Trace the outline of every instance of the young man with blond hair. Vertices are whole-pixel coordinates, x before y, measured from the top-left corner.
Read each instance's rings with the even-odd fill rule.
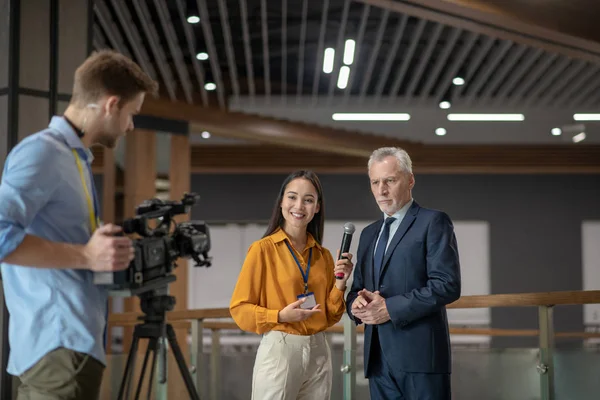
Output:
[[[63,116],[53,116],[48,127],[25,138],[11,151],[6,160],[0,187],[0,260],[6,304],[9,311],[9,343],[11,349],[7,371],[21,379],[18,399],[98,399],[105,364],[104,338],[108,291],[93,284],[94,271],[117,271],[127,268],[134,255],[130,238],[115,235],[121,228],[111,224],[101,226],[91,166],[93,158],[90,148],[94,144],[113,149],[119,138],[134,129],[133,116],[141,110],[145,95],[157,93],[157,84],[130,59],[113,51],[105,50],[93,54],[76,70],[72,98]]]

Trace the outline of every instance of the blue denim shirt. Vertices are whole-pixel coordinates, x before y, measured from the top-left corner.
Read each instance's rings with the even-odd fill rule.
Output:
[[[5,162],[0,190],[0,261],[19,246],[26,234],[33,235],[52,241],[79,244],[86,244],[91,235],[90,212],[80,173],[72,149],[76,149],[81,156],[81,164],[89,194],[94,197],[94,207],[98,209],[91,170],[92,154],[83,144],[68,122],[63,117],[53,117],[48,128],[25,138],[11,151]],[[9,313],[9,334],[10,352],[7,372],[15,375],[21,375],[47,353],[59,347],[63,347],[88,354],[105,364],[103,336],[105,331],[108,291],[93,284],[93,272],[85,269],[55,269],[20,266],[1,263],[1,271],[6,303]]]

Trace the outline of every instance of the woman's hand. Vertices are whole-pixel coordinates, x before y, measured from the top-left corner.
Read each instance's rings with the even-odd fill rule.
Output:
[[[345,290],[347,281],[352,273],[354,264],[351,262],[353,255],[350,253],[343,253],[342,256],[346,258],[344,258],[337,260],[334,269],[334,273],[336,276],[336,286],[341,290]],[[340,279],[337,278],[338,274],[344,276]],[[339,249],[337,252],[339,259]]]
[[[278,322],[282,323],[289,322],[295,322],[302,321],[307,319],[311,316],[318,313],[323,312],[319,308],[319,303],[314,307],[310,309],[302,309],[301,306],[306,300],[306,297],[301,298],[301,299],[289,304],[278,313]]]

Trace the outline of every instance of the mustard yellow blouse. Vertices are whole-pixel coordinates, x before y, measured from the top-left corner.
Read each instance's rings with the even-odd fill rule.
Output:
[[[240,329],[259,334],[273,330],[300,335],[310,335],[324,330],[340,321],[345,309],[344,292],[335,286],[334,261],[330,252],[317,243],[309,233],[306,247],[301,255],[294,249],[287,235],[281,228],[272,234],[254,243],[249,248],[230,302],[230,313]],[[308,292],[314,292],[316,303],[320,305],[321,313],[314,315],[303,321],[290,323],[278,323],[278,312],[289,304],[297,300],[297,295],[304,293],[304,282],[303,277],[285,241],[289,243],[302,267],[305,272],[310,251],[312,247],[312,257],[308,280]]]

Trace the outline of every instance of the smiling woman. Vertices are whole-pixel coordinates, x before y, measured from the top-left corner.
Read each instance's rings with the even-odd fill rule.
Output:
[[[324,399],[330,397],[332,381],[331,355],[323,331],[340,321],[345,308],[344,295],[346,282],[352,271],[351,254],[335,263],[329,250],[322,246],[324,223],[324,201],[320,182],[316,174],[310,171],[298,171],[291,174],[284,180],[275,203],[269,225],[262,239],[255,242],[250,246],[230,302],[231,315],[241,329],[263,335],[254,364],[252,399],[273,399],[278,398],[294,399],[299,397]],[[298,351],[308,354],[311,362],[305,364],[302,357],[297,357]]]
[[[310,171],[298,171],[289,175],[284,181],[279,192],[268,227],[264,236],[268,236],[281,228],[292,237],[292,243],[296,240],[301,244],[306,242],[306,230],[320,243],[323,235],[324,211],[324,200],[320,181],[316,174]],[[295,246],[299,251],[303,248]],[[296,217],[291,213],[296,212]]]
[[[308,179],[298,178],[290,182],[287,186],[284,194],[284,198],[281,202],[281,212],[285,221],[282,229],[287,233],[296,249],[301,251],[304,247],[306,243],[306,231],[307,221],[312,221],[315,214],[320,211],[319,196],[316,191],[315,187]]]

